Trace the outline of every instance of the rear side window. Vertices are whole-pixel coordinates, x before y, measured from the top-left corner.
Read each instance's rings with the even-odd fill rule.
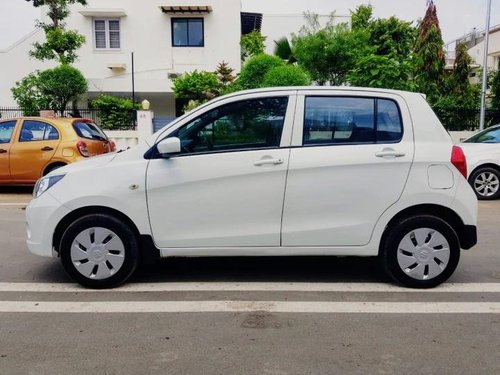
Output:
[[[42,141],[45,140],[59,140],[59,134],[56,128],[44,122],[31,120],[25,120],[23,123],[20,136],[19,138],[20,142]]]
[[[16,123],[16,121],[7,121],[5,122],[1,122],[0,125],[0,144],[3,144],[10,143],[12,136]]]
[[[73,127],[75,131],[79,137],[94,140],[107,141],[107,137],[101,129],[96,125],[92,123],[86,122],[74,122]]]
[[[384,99],[349,97],[306,97],[303,140],[304,145],[340,144],[391,143],[401,140],[402,136],[402,124],[398,106],[394,101]]]

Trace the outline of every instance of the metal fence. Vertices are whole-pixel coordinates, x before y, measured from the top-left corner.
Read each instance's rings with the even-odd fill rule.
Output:
[[[449,131],[462,131],[469,130],[473,131],[479,129],[480,121],[480,109],[457,109],[433,108],[436,114],[444,126]],[[500,124],[500,110],[487,109],[485,113],[485,128],[489,127],[493,125]]]
[[[84,118],[91,119],[92,121],[105,129],[120,130],[134,130],[136,127],[136,110],[117,110],[115,109],[106,111],[93,108],[78,108],[76,109],[68,109],[64,111],[62,117],[77,118]],[[0,118],[13,118],[27,116],[38,116],[39,111],[35,109],[25,109],[9,107],[0,107]],[[58,112],[56,116],[61,116]]]

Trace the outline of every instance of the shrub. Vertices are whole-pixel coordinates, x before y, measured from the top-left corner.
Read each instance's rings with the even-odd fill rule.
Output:
[[[294,86],[306,86],[310,84],[311,80],[307,74],[301,67],[292,65],[286,65],[284,66],[280,66],[273,68],[266,73],[263,81],[261,87]]]
[[[39,79],[39,72],[34,72],[25,77],[20,81],[16,82],[16,84],[11,90],[12,94],[18,105],[22,109],[24,116],[37,116],[42,109],[50,109],[50,100],[42,94]]]
[[[138,104],[134,105],[131,99],[118,97],[107,95],[102,95],[91,101],[91,106],[99,110],[100,125],[106,129],[110,129],[131,124],[134,120],[135,115],[134,110],[139,109],[140,105]]]
[[[217,96],[221,85],[216,74],[212,72],[200,71],[196,70],[190,73],[186,73],[174,80],[173,91],[176,98],[181,99],[204,101],[211,99]]]
[[[285,62],[278,57],[264,54],[260,54],[251,58],[246,62],[241,71],[239,78],[236,82],[237,87],[241,89],[249,89],[261,87],[265,76],[267,72],[276,67],[285,66]]]

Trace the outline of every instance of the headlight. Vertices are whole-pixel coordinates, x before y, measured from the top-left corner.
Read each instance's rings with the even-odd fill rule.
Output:
[[[58,182],[66,175],[64,174],[59,174],[61,175],[56,175],[44,177],[38,180],[36,184],[33,192],[33,196],[34,198],[38,198],[40,196],[46,191]]]

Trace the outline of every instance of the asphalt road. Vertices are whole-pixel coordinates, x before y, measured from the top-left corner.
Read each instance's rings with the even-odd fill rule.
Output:
[[[72,283],[57,260],[40,258],[30,254],[24,243],[24,205],[29,199],[29,189],[4,189],[0,190],[0,374],[239,374],[319,374],[346,373],[365,374],[436,373],[445,374],[500,374],[500,250],[499,246],[500,202],[480,202],[479,243],[472,251],[463,251],[459,268],[445,286],[429,291],[414,291],[394,286],[382,274],[375,259],[347,258],[287,258],[175,259],[141,269],[124,288],[104,292],[84,290]]]

